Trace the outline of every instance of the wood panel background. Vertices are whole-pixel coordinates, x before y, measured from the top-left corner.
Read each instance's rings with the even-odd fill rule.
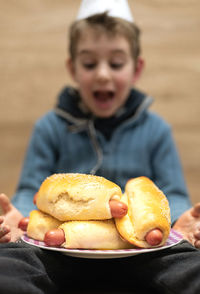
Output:
[[[80,0],[36,0],[32,1],[22,0],[12,0],[6,1],[0,0],[0,83],[1,87],[0,96],[0,190],[11,197],[14,192],[20,172],[24,155],[34,121],[54,106],[56,96],[61,87],[71,81],[65,69],[64,62],[67,55],[67,28],[76,15]],[[200,188],[200,137],[199,133],[200,125],[200,100],[199,96],[200,88],[200,0],[139,0],[129,0],[136,21],[142,30],[143,55],[146,61],[146,68],[138,87],[155,97],[153,109],[166,119],[172,126],[174,135],[180,154],[187,184],[193,204],[200,200],[199,192]]]

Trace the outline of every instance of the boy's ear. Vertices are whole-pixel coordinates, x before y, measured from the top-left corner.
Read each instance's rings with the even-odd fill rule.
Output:
[[[143,71],[145,63],[143,58],[142,57],[138,57],[137,62],[135,68],[135,70],[133,78],[133,83],[135,83],[140,77]]]
[[[66,61],[66,67],[68,71],[73,79],[74,81],[75,79],[75,68],[73,62],[71,58],[68,58]]]

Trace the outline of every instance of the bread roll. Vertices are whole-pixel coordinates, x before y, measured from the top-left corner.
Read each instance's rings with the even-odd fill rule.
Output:
[[[71,221],[63,223],[59,228],[63,229],[65,236],[65,243],[62,244],[62,247],[68,248],[91,249],[122,249],[133,248],[133,245],[122,239],[119,234],[117,230],[113,219],[111,220],[95,221]]]
[[[133,244],[139,247],[146,248],[152,247],[146,242],[145,237],[147,233],[153,229],[157,228],[161,230],[163,234],[163,238],[159,246],[162,246],[166,241],[169,235],[170,231],[170,210],[167,198],[165,196],[161,190],[149,179],[145,177],[138,177],[128,181],[125,188],[125,192],[120,200],[128,205],[128,211],[127,215],[121,218],[115,219],[116,226],[121,236],[128,241]]]
[[[109,205],[109,200],[113,198],[120,199],[122,194],[120,187],[114,183],[102,177],[91,175],[71,173],[67,174],[55,174],[47,178],[42,184],[38,192],[36,203],[37,207],[42,211],[56,218],[61,221],[76,220],[103,220],[112,218]]]
[[[44,240],[44,236],[47,231],[57,228],[63,223],[53,217],[42,212],[41,211],[33,210],[32,212],[31,210],[29,217],[29,221],[27,229],[27,235],[31,238],[42,241]]]

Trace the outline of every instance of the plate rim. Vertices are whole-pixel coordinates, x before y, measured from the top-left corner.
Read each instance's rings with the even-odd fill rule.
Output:
[[[176,240],[171,243],[167,244],[167,240],[164,246],[153,248],[147,248],[115,249],[102,250],[96,249],[72,249],[56,247],[46,246],[43,241],[38,241],[28,237],[26,233],[23,234],[21,238],[23,242],[27,243],[27,244],[47,250],[52,251],[56,251],[66,255],[75,257],[92,258],[110,258],[115,257],[113,258],[121,257],[132,256],[140,254],[149,253],[162,250],[167,249],[176,245],[182,241],[183,239],[180,233],[172,229],[170,231],[170,235]]]

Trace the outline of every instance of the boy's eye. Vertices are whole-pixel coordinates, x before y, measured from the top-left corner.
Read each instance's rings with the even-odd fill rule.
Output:
[[[123,67],[124,64],[122,63],[110,63],[111,68],[115,69],[119,69]]]
[[[94,63],[84,63],[83,66],[84,67],[87,69],[91,69],[95,68],[96,64]]]

